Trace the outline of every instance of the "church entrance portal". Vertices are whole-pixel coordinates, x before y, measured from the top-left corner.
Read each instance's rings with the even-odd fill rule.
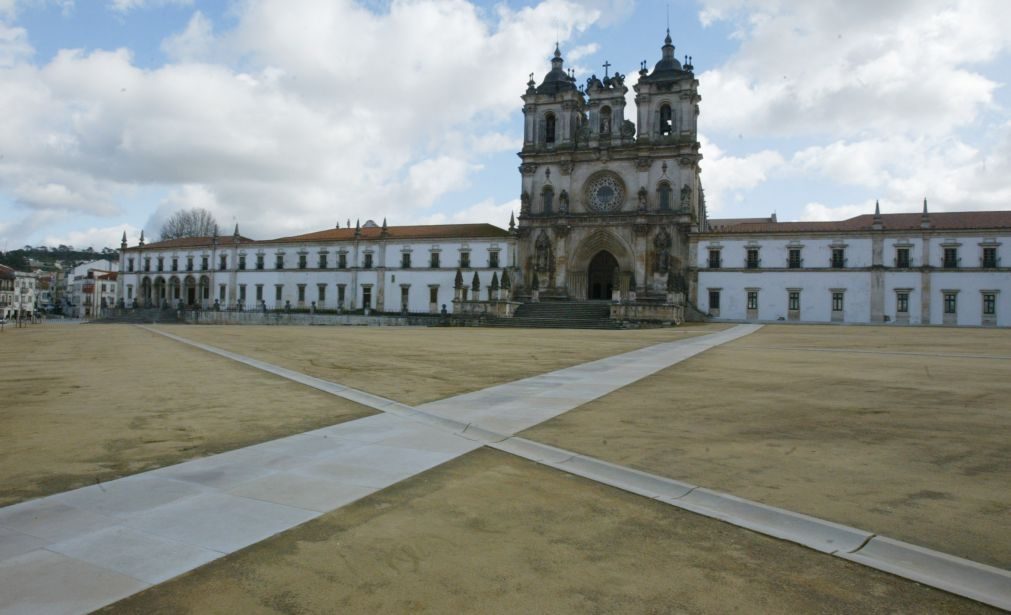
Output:
[[[603,250],[595,255],[590,262],[588,270],[588,299],[595,300],[610,300],[617,280],[619,267],[616,259],[610,252]]]

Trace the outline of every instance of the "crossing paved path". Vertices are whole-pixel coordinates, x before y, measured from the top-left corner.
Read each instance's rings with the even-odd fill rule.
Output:
[[[429,404],[416,408],[156,330],[149,330],[383,411],[376,415],[27,502],[0,509],[0,614],[86,613],[326,513],[491,442],[502,442],[506,437],[718,345],[754,332],[760,326],[740,325],[724,331],[687,340],[665,343]]]

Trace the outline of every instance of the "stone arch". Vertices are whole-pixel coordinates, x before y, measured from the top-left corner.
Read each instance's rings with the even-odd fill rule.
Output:
[[[571,296],[578,298],[589,298],[588,275],[591,261],[601,252],[608,252],[617,263],[620,273],[620,289],[623,293],[628,291],[628,283],[634,271],[634,252],[625,240],[616,234],[608,230],[598,229],[579,243],[573,252],[569,261],[568,276],[568,291]]]

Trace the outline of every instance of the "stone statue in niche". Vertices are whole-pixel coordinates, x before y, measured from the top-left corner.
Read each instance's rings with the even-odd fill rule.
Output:
[[[530,196],[527,191],[523,191],[521,198],[521,214],[525,215],[530,213]]]
[[[563,189],[559,196],[559,214],[567,214],[569,211],[569,196],[567,190]]]
[[[671,238],[665,229],[661,229],[654,240],[654,245],[656,253],[657,262],[656,270],[660,273],[666,273],[670,270],[671,254]]]
[[[682,187],[680,194],[680,201],[682,209],[686,209],[690,208],[690,203],[692,191],[691,187],[686,183]]]
[[[601,134],[610,134],[610,118],[604,117],[601,120],[601,131],[600,129]]]
[[[647,198],[648,194],[645,187],[641,187],[638,192],[638,211],[641,213],[645,213],[648,208]]]
[[[546,272],[550,271],[552,262],[552,253],[551,242],[545,231],[542,230],[535,244],[535,270],[541,272]]]

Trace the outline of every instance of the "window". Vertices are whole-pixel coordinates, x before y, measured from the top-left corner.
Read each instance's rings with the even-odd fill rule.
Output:
[[[227,268],[227,258],[225,255],[221,255],[219,259],[219,270],[226,270]]]
[[[327,253],[320,253],[318,256],[318,268],[322,269],[326,269],[328,265],[328,257]]]
[[[345,296],[346,286],[345,284],[338,284],[338,303],[343,304],[345,300]]]
[[[716,310],[720,309],[720,290],[710,290],[708,294],[709,296],[709,310]]]
[[[987,268],[995,268],[998,266],[997,251],[997,247],[984,247],[983,250],[982,263],[982,267]]]
[[[800,311],[800,291],[789,291],[788,296],[788,310],[793,311]]]
[[[721,266],[721,250],[714,250],[710,249],[709,252],[708,267],[714,269],[719,269]]]
[[[256,254],[256,261],[255,266],[257,270],[263,270],[265,266],[264,261],[264,254]]]
[[[429,302],[433,304],[438,304],[438,286],[433,286],[429,288],[430,294],[430,298]]]
[[[238,269],[241,270],[245,270],[246,268],[246,256],[244,255],[239,255],[238,258]]]
[[[401,303],[402,309],[407,310],[409,303],[409,286],[401,286]]]
[[[831,267],[839,269],[844,268],[846,263],[845,254],[845,248],[832,248]]]
[[[402,252],[402,258],[401,267],[406,269],[411,267],[411,254],[408,252]]]
[[[178,271],[178,258],[174,257],[171,260],[171,271],[176,272]]]
[[[127,289],[127,299],[132,299],[133,297],[133,286],[128,284]]]
[[[760,261],[759,256],[759,250],[756,248],[750,248],[752,249],[747,249],[746,264],[747,269],[758,269]]]
[[[844,292],[834,291],[832,293],[832,312],[842,312],[844,309]]]
[[[957,293],[951,292],[946,292],[943,294],[944,304],[944,314],[956,314],[957,310]]]
[[[660,121],[660,134],[665,136],[672,134],[673,130],[672,111],[671,106],[665,104],[660,107],[659,115]]]
[[[788,268],[793,269],[799,269],[802,265],[801,252],[801,248],[791,248],[788,252]]]
[[[128,262],[128,271],[133,273],[134,269],[134,259],[129,257]]]
[[[747,310],[758,310],[758,291],[752,291],[747,291]]]
[[[275,300],[277,301],[281,301],[282,297],[283,289],[283,285],[275,285]]]
[[[164,271],[164,258],[162,257],[158,257],[157,260],[157,271],[161,272]]]
[[[897,292],[896,297],[896,312],[900,314],[904,314],[908,313],[909,309],[909,292]]]
[[[373,253],[366,253],[364,256],[364,262],[363,266],[365,269],[369,269],[373,267]]]
[[[256,287],[256,301],[259,302],[263,300],[263,285],[261,284],[257,284]]]
[[[149,272],[151,263],[150,262],[150,257],[145,257],[144,260],[144,270],[145,272]]]
[[[307,255],[303,253],[298,254],[298,269],[307,269]]]
[[[284,255],[282,254],[277,254],[275,260],[275,268],[278,269],[283,269],[284,267]]]
[[[201,270],[205,271],[209,269],[209,257],[205,256],[201,256]]]
[[[460,251],[460,268],[470,268],[470,255],[469,251]]]
[[[909,248],[897,248],[896,257],[896,267],[901,268],[910,268],[910,261]]]
[[[191,256],[187,257],[186,271],[193,271],[194,265],[193,258],[194,257]]]
[[[219,286],[219,302],[224,303],[226,299],[226,285],[222,284],[220,285]]]
[[[430,258],[430,268],[440,268],[440,252],[432,252]]]
[[[305,300],[305,296],[306,284],[297,284],[297,295],[298,299],[297,299],[299,303],[303,303]]]
[[[362,302],[363,308],[367,309],[371,308],[371,287],[363,287],[363,300]]]
[[[944,268],[957,268],[958,264],[957,247],[947,247],[943,249],[943,262],[942,264]]]
[[[552,187],[545,187],[542,193],[543,205],[542,210],[544,214],[551,214],[553,207],[553,199],[554,193]]]
[[[671,210],[672,189],[668,183],[662,183],[658,189],[659,205],[659,209],[663,211],[667,211]]]
[[[246,299],[246,286],[246,284],[239,285],[239,303],[245,303]]]
[[[996,293],[990,293],[983,293],[982,299],[983,301],[983,315],[996,315]]]
[[[324,303],[326,299],[326,284],[317,284],[318,294],[318,299],[317,299],[320,304]]]
[[[499,253],[496,251],[490,251],[489,254],[488,268],[499,268]]]
[[[342,252],[338,254],[338,269],[347,269],[347,257],[346,253]]]
[[[555,143],[556,137],[556,119],[554,115],[550,113],[546,115],[545,122],[545,142],[549,144]]]

